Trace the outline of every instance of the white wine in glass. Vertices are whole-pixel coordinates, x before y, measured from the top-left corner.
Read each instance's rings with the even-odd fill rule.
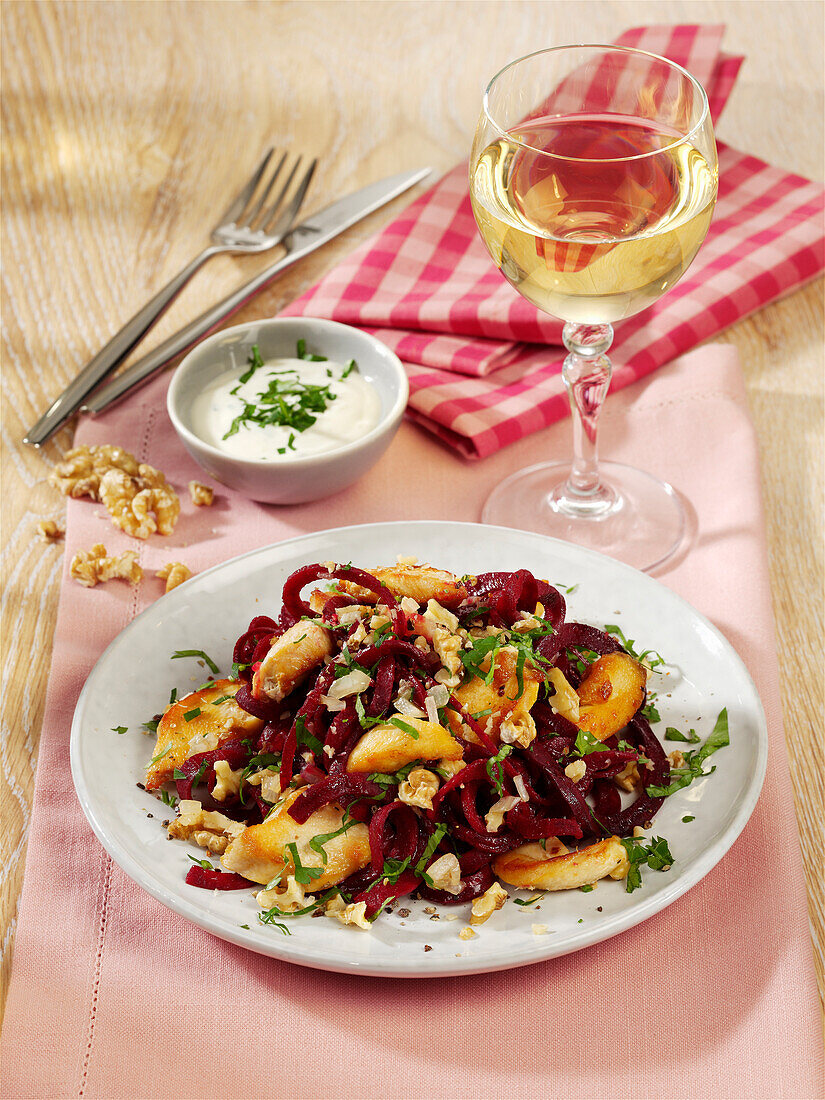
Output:
[[[612,372],[606,353],[613,338],[612,323],[642,311],[673,286],[691,263],[708,231],[718,189],[716,153],[706,96],[694,78],[674,63],[644,52],[604,46],[580,46],[541,51],[508,65],[488,86],[471,158],[471,199],[479,231],[502,274],[528,302],[565,321],[563,340],[569,352],[563,370],[574,419],[574,457],[572,463],[544,463],[515,474],[496,489],[484,508],[484,521],[533,529],[596,548],[644,569],[660,564],[678,547],[684,532],[684,511],[672,488],[647,473],[611,462],[605,479],[598,464],[596,425]]]

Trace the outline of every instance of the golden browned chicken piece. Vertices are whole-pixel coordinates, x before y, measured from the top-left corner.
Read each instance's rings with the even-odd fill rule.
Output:
[[[258,698],[267,697],[277,702],[281,701],[333,652],[332,634],[326,628],[310,620],[300,620],[272,642],[271,648],[262,661],[260,667],[253,675],[252,692]]]
[[[263,722],[242,710],[233,699],[241,685],[238,680],[222,679],[184,697],[168,707],[158,724],[156,744],[152,755],[153,761],[147,769],[146,790],[154,790],[173,778],[173,771],[192,755],[213,749],[234,738],[255,736],[262,728]]]
[[[542,672],[526,663],[522,672],[522,691],[519,695],[519,679],[517,673],[517,651],[511,647],[506,647],[497,654],[490,685],[478,676],[469,679],[455,690],[454,694],[465,712],[472,716],[479,715],[478,721],[493,740],[520,744],[526,747],[536,738],[536,728],[530,712],[538,697],[539,686],[543,679]],[[476,740],[475,734],[465,726],[462,732],[460,717],[450,709],[447,714],[452,729],[469,740]]]
[[[362,735],[350,754],[347,763],[347,771],[351,773],[393,773],[408,763],[418,760],[460,760],[463,755],[463,748],[445,728],[428,721],[396,714],[397,719],[416,732],[417,737],[392,724],[384,724],[374,727]]]
[[[223,866],[257,883],[266,884],[284,870],[286,875],[294,873],[295,861],[287,845],[294,842],[302,867],[322,870],[308,885],[308,891],[322,890],[341,881],[370,862],[369,832],[366,825],[354,823],[343,833],[323,842],[326,860],[308,844],[313,838],[336,832],[343,826],[343,809],[334,803],[316,810],[303,824],[296,823],[287,811],[305,789],[291,790],[262,823],[248,827],[230,843],[221,859]]]
[[[591,884],[607,876],[616,879],[626,877],[628,867],[626,850],[617,837],[613,836],[576,851],[570,851],[556,838],[547,841],[547,852],[537,843],[530,843],[496,857],[493,862],[493,869],[498,877],[508,884],[528,889],[553,890],[572,889]]]
[[[644,701],[647,676],[645,668],[635,659],[624,653],[616,652],[598,658],[591,666],[578,688],[579,706],[578,726],[602,741],[623,729],[634,716]]]

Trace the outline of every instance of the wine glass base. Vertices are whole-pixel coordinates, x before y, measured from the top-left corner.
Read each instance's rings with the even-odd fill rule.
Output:
[[[684,539],[686,528],[685,511],[673,487],[643,471],[621,463],[603,461],[599,468],[614,495],[606,504],[601,500],[591,510],[583,500],[573,516],[564,509],[563,489],[571,469],[569,462],[541,463],[522,470],[506,479],[495,488],[483,507],[481,522],[537,532],[601,552],[642,570],[649,571],[661,565],[675,553]]]

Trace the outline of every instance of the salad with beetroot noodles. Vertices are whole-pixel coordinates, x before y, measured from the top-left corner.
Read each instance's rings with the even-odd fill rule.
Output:
[[[639,885],[641,865],[665,871],[673,861],[665,840],[640,843],[665,798],[701,774],[705,756],[728,742],[725,711],[702,751],[666,754],[649,721],[648,671],[663,660],[650,651],[638,656],[619,630],[569,621],[562,591],[524,569],[462,577],[402,558],[397,565],[367,570],[349,564],[323,563],[303,566],[286,579],[278,618],[256,615],[235,644],[232,677],[214,678],[179,700],[175,693],[157,723],[157,745],[146,775],[146,790],[158,792],[177,812],[168,835],[194,842],[208,858],[194,859],[185,881],[195,887],[223,890],[256,888],[260,920],[287,929],[274,918],[312,913],[368,929],[385,908],[410,895],[443,906],[470,904],[470,924],[483,923],[508,900],[510,888],[545,891],[592,887],[601,878],[623,879],[628,891]],[[217,666],[201,651],[184,651],[173,656],[203,656],[217,674]]]

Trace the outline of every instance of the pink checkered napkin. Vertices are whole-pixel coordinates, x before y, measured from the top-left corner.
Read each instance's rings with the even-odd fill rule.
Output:
[[[369,330],[389,345],[407,365],[411,392],[409,411],[412,418],[467,457],[483,457],[565,416],[569,411],[561,375],[561,323],[536,309],[517,294],[495,268],[479,236],[470,207],[466,163],[451,171],[379,234],[368,241],[285,311],[286,315],[325,316]],[[719,144],[720,194],[709,234],[687,275],[656,304],[617,326],[611,357],[614,363],[613,390],[629,384],[764,305],[793,291],[825,268],[824,187]],[[732,89],[743,58],[721,53],[723,26],[640,27],[627,31],[615,43],[664,55],[688,69],[705,87],[716,120]]]

